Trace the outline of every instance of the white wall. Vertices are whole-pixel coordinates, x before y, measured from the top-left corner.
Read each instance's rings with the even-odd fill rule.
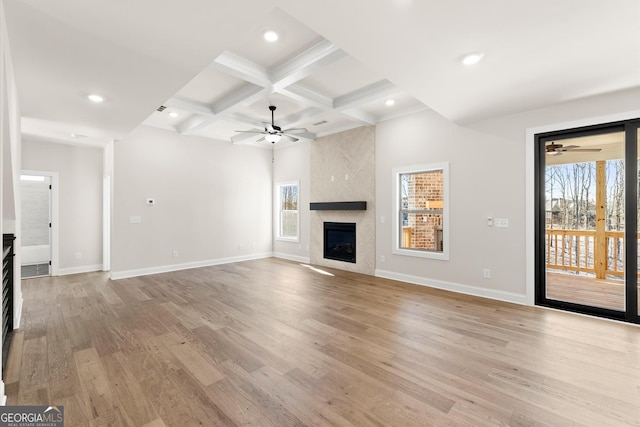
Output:
[[[13,318],[14,329],[19,328],[23,301],[21,287],[20,266],[20,233],[15,232],[20,229],[20,208],[19,203],[20,191],[18,179],[21,152],[20,145],[20,114],[11,53],[10,43],[6,29],[4,2],[0,2],[0,175],[2,179],[0,187],[0,210],[3,216],[0,222],[0,234],[7,233],[16,233],[16,239],[14,243],[16,250],[14,260],[14,276],[13,291],[14,295]],[[0,380],[0,405],[4,405],[6,401],[4,390],[4,382]],[[0,352],[2,352],[2,345],[0,341]]]
[[[379,123],[376,127],[376,250],[377,254],[376,275],[500,299],[524,302],[525,286],[525,157],[523,144],[458,126],[430,110]],[[450,261],[443,261],[392,254],[393,235],[392,186],[393,180],[392,169],[397,167],[433,163],[450,162],[450,225]],[[509,219],[509,228],[487,227],[488,216]],[[491,279],[483,279],[484,268],[491,269]],[[386,220],[384,224],[379,221],[382,215]],[[381,256],[385,256],[385,263],[381,262]]]
[[[185,136],[169,131],[144,126],[140,126],[125,139],[115,142],[113,183],[114,189],[112,228],[112,278],[118,278],[247,259],[270,256],[272,251],[272,164],[271,151],[197,137]],[[141,223],[130,223],[130,216],[140,216]],[[147,206],[145,201],[151,197],[155,200],[155,206]],[[173,251],[178,251],[178,257],[173,256]]]
[[[526,276],[527,304],[534,304],[535,280],[535,267],[534,240],[535,236],[534,215],[534,137],[536,133],[547,132],[640,118],[640,88],[627,90],[570,101],[543,108],[525,112],[519,112],[506,116],[470,124],[474,129],[503,137],[522,148],[525,153],[525,166],[526,183],[523,190],[526,195],[526,212],[525,216],[526,232],[526,249],[523,255],[526,261]]]
[[[103,150],[95,147],[84,147],[24,139],[22,143],[22,169],[53,172],[59,172],[59,247],[58,274],[68,274],[89,271],[96,271],[102,269],[102,196]],[[80,258],[75,257],[77,253],[81,254]]]
[[[290,242],[274,239],[273,246],[274,256],[309,263],[310,229],[309,225],[310,221],[309,217],[310,213],[309,207],[310,201],[310,142],[301,142],[284,148],[274,150],[273,176],[274,184],[291,181],[299,181],[299,190],[300,242]],[[274,237],[278,226],[274,221]]]

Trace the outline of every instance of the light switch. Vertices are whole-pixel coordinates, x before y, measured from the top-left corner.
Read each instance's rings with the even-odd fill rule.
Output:
[[[504,228],[510,227],[509,226],[509,222],[508,218],[496,218],[495,221],[495,227]]]
[[[380,216],[380,223],[384,224],[386,221],[386,220],[385,216]]]
[[[141,223],[141,217],[139,216],[130,216],[130,223],[132,224],[136,224]]]

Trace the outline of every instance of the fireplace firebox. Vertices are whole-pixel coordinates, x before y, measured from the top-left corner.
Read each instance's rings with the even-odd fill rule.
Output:
[[[324,222],[324,258],[329,259],[347,262],[356,263],[356,223],[351,223]]]

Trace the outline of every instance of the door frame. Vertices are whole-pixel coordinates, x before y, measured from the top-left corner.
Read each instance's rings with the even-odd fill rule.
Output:
[[[534,282],[534,305],[555,308],[635,323],[640,323],[640,316],[638,312],[637,246],[637,200],[638,184],[637,180],[638,138],[638,130],[640,126],[640,119],[632,119],[536,133],[533,135],[534,143]],[[625,312],[598,307],[550,299],[546,298],[545,225],[545,207],[546,203],[545,190],[546,165],[545,144],[551,139],[556,140],[608,133],[625,132],[625,262]],[[626,243],[632,241],[636,243],[631,246]],[[626,273],[632,271],[632,276]],[[631,162],[626,161],[633,158]]]
[[[51,264],[50,275],[55,276],[59,275],[59,173],[51,171],[27,170],[21,170],[21,175],[40,176],[46,176],[50,178],[52,188],[51,195],[51,220],[52,224],[51,229]]]

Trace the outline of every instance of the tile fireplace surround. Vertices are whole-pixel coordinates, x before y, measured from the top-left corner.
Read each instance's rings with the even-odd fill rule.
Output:
[[[375,151],[374,126],[367,126],[317,139],[311,145],[311,189],[310,200],[318,203],[356,201],[366,201],[366,210],[312,210],[310,216],[310,255],[311,263],[339,269],[373,275],[375,268]],[[357,248],[356,263],[351,263],[323,258],[324,232],[324,222],[333,222],[356,223],[356,244]]]

